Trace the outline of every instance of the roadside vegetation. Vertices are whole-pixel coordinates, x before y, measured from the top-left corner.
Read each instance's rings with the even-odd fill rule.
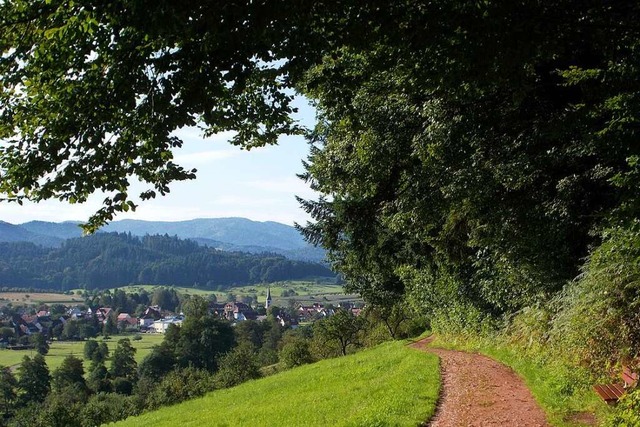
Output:
[[[528,349],[511,341],[506,337],[498,334],[492,335],[461,334],[440,336],[432,346],[456,350],[482,353],[512,368],[524,381],[538,403],[544,410],[551,425],[561,427],[588,425],[592,422],[603,421],[610,415],[610,409],[593,392],[591,388],[593,380],[586,369],[569,363],[562,357],[552,356],[542,349]]]
[[[438,360],[436,356],[409,348],[401,341],[383,344],[347,357],[322,361],[248,383],[223,391],[215,391],[201,398],[166,408],[137,417],[127,419],[115,426],[137,426],[144,425],[165,426],[180,425],[187,422],[191,426],[228,426],[231,419],[237,425],[285,426],[294,425],[370,426],[377,425],[416,426],[429,419],[434,412],[439,390]]]

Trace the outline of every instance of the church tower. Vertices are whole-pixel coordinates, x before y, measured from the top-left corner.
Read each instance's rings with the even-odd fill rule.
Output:
[[[272,299],[270,289],[270,285],[268,288],[265,305],[265,309],[267,309],[268,310],[272,303]]]

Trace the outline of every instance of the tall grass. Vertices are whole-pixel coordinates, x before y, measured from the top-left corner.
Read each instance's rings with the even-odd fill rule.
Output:
[[[142,425],[167,426],[234,426],[238,425],[275,426],[325,425],[338,426],[416,426],[429,419],[434,413],[439,391],[438,361],[436,356],[408,348],[403,342],[390,342],[350,356],[322,361],[290,370],[273,376],[249,382],[233,388],[213,392],[204,397],[119,422],[116,426],[138,426]]]

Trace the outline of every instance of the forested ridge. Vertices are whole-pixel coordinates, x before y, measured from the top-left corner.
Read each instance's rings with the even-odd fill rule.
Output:
[[[60,248],[44,248],[33,243],[19,242],[0,243],[0,286],[14,286],[66,290],[79,287],[89,289],[119,286],[136,283],[217,288],[238,284],[246,284],[320,276],[334,276],[328,268],[320,264],[290,260],[275,254],[250,254],[238,252],[228,252],[200,246],[195,242],[174,237],[158,235],[139,237],[124,233],[99,233],[86,237],[66,240]]]

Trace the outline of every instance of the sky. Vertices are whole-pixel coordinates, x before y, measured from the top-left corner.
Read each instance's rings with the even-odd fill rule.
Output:
[[[302,163],[309,153],[308,145],[302,136],[286,136],[280,138],[278,145],[248,150],[242,150],[229,144],[230,133],[223,133],[204,139],[199,129],[189,128],[175,132],[184,142],[183,147],[174,152],[174,161],[187,169],[196,168],[198,172],[195,180],[176,182],[170,186],[171,192],[165,197],[158,195],[153,200],[141,202],[135,212],[120,213],[114,220],[131,219],[162,221],[176,221],[201,218],[242,217],[258,221],[274,221],[290,225],[296,222],[303,224],[310,218],[299,206],[296,195],[306,199],[318,197],[295,175],[304,171]],[[23,206],[12,203],[0,203],[0,220],[15,224],[36,220],[59,222],[70,220],[85,221],[100,207],[104,195],[93,195],[85,204],[71,204],[55,201],[32,203],[25,202]],[[295,115],[302,125],[313,126],[315,111],[304,98],[297,98],[295,104],[300,111]],[[137,194],[147,188],[134,181],[129,194]]]

